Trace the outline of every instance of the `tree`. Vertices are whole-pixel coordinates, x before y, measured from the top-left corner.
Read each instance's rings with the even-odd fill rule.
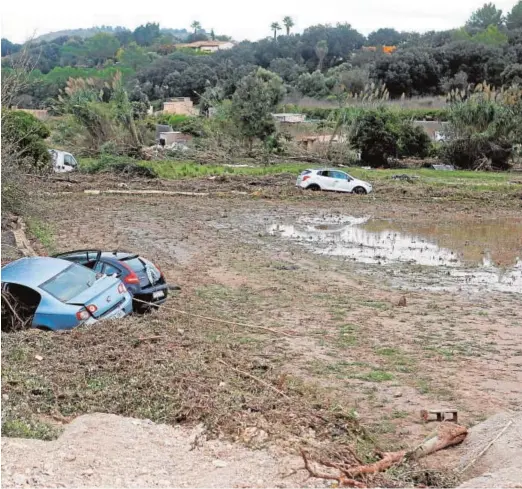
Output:
[[[500,75],[505,68],[505,60],[503,57],[503,50],[497,47],[474,42],[460,41],[462,42],[453,42],[434,51],[433,55],[439,65],[441,77],[446,78],[454,77],[459,72],[467,73],[468,83],[475,84],[486,81],[500,87],[501,81]]]
[[[210,34],[211,40],[213,41],[217,40],[216,39],[215,33],[213,28],[212,27]]]
[[[23,111],[16,111],[8,110],[2,118],[2,144],[8,146],[12,146],[19,159],[30,158],[35,167],[42,167],[49,163],[50,156],[45,143],[45,139],[50,136],[50,131],[43,123],[31,114]]]
[[[287,83],[294,84],[297,80],[299,76],[306,72],[306,69],[301,65],[291,58],[276,58],[270,62],[269,70],[277,74]]]
[[[149,46],[153,44],[161,35],[159,25],[158,23],[148,23],[145,25],[141,25],[134,30],[133,34],[134,40],[138,45],[143,46]]]
[[[123,65],[131,67],[134,71],[138,71],[142,67],[148,64],[150,60],[144,49],[139,46],[135,42],[131,42],[126,48],[119,49],[117,56],[118,61]]]
[[[488,45],[495,46],[500,46],[508,43],[508,36],[499,30],[499,27],[495,25],[489,25],[486,29],[476,34],[472,37],[472,41]]]
[[[376,62],[371,74],[372,78],[381,82],[386,85],[392,97],[400,97],[403,93],[409,96],[431,94],[438,93],[441,77],[441,68],[432,50],[424,49],[410,49],[398,51],[390,56],[384,56]]]
[[[107,59],[115,57],[117,51],[120,46],[120,44],[117,38],[111,34],[101,32],[89,38],[85,42],[85,55],[93,60],[95,65],[98,66],[102,65]]]
[[[289,16],[285,16],[282,22],[286,29],[286,34],[287,36],[290,35],[290,31],[293,26],[295,25],[293,19]]]
[[[195,34],[200,30],[202,29],[201,23],[198,21],[193,21],[191,25],[191,28],[194,29],[194,34]]]
[[[350,137],[350,142],[353,147],[361,152],[361,158],[365,163],[375,167],[386,165],[388,158],[397,156],[398,147],[397,143],[397,139],[390,127],[390,116],[384,111],[380,110],[378,111],[367,111],[358,116],[353,123],[353,128]]]
[[[431,145],[429,137],[422,128],[413,126],[412,121],[399,121],[396,114],[387,109],[380,108],[376,110],[363,112],[355,118],[350,136],[350,142],[353,147],[361,151],[361,159],[372,166],[387,166],[388,158],[397,157],[401,158],[408,157],[418,157],[423,158],[428,155]]]
[[[278,22],[273,22],[270,27],[273,31],[274,35],[274,40],[278,39],[277,38],[277,31],[281,30],[281,27]]]
[[[506,18],[506,25],[508,29],[512,30],[522,28],[522,0],[519,0],[513,7],[509,13]]]
[[[503,23],[502,10],[496,8],[496,6],[492,3],[485,3],[482,7],[473,12],[466,24],[467,28],[485,29],[491,25],[499,27]]]
[[[318,71],[322,71],[323,67],[324,60],[326,56],[328,53],[328,44],[326,40],[321,40],[316,44],[315,49],[315,53],[319,61],[317,69]]]
[[[329,88],[325,76],[321,72],[317,70],[311,74],[309,73],[305,73],[299,76],[296,83],[296,88],[305,96],[313,97],[318,98],[322,98],[327,96],[329,92]]]
[[[2,37],[1,42],[1,55],[2,57],[10,55],[19,52],[22,46],[19,44],[15,44],[11,42],[7,39]]]
[[[282,101],[285,92],[281,78],[275,74],[268,71],[262,68],[258,68],[258,70],[248,75],[241,80],[232,98],[232,105],[231,109],[233,118],[242,135],[249,141],[249,146],[251,151],[254,139],[257,138],[264,142],[271,135],[275,132],[275,124],[272,115],[278,104]]]
[[[295,36],[300,42],[300,54],[310,71],[317,69],[318,61],[318,57],[315,49],[319,41],[327,41],[328,52],[323,61],[323,68],[332,67],[349,59],[354,51],[358,50],[364,45],[365,37],[346,23],[343,24],[339,23],[334,27],[330,25],[319,25],[308,27],[300,37]]]
[[[503,71],[501,75],[502,81],[504,85],[512,85],[517,84],[522,86],[522,64],[515,63],[515,64],[510,65]]]
[[[375,31],[374,31],[368,35],[368,39],[367,44],[370,46],[396,46],[400,44],[404,40],[404,36],[396,30],[392,28],[381,28]]]
[[[122,29],[115,32],[114,35],[118,40],[119,41],[121,46],[126,46],[131,43],[134,39],[133,34],[129,29]]]

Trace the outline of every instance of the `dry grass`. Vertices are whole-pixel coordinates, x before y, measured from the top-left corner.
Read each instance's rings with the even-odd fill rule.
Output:
[[[104,412],[149,419],[167,424],[203,422],[212,434],[245,441],[245,429],[254,427],[267,433],[266,440],[293,440],[297,443],[310,436],[310,430],[314,430],[314,438],[320,440],[352,441],[357,437],[364,437],[364,431],[350,414],[337,406],[325,391],[280,373],[276,345],[284,339],[270,334],[251,334],[240,328],[236,331],[228,325],[187,317],[172,317],[166,312],[158,312],[153,315],[128,318],[124,321],[101,324],[60,333],[25,331],[8,334],[3,337],[2,362],[3,393],[9,398],[4,403],[4,421],[34,423],[46,417],[71,417],[90,412]],[[44,357],[40,362],[35,356]]]

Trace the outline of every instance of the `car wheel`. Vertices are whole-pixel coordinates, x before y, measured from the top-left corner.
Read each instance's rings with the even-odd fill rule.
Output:
[[[358,186],[353,189],[353,193],[358,194],[367,194],[367,192],[365,188],[360,186]]]
[[[317,184],[312,184],[308,186],[307,189],[314,191],[320,191],[321,189],[321,187]]]

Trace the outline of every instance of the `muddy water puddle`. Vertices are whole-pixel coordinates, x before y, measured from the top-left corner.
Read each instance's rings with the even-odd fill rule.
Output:
[[[367,218],[356,218],[347,216],[328,219],[299,219],[291,223],[272,223],[267,229],[269,234],[299,243],[317,253],[339,257],[363,264],[372,265],[368,271],[373,274],[376,268],[386,268],[393,282],[422,289],[442,289],[469,288],[522,293],[522,219],[472,220],[439,224],[407,223]]]

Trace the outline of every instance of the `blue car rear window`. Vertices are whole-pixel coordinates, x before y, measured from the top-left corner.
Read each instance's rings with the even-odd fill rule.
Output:
[[[93,285],[96,280],[96,273],[83,266],[74,264],[69,267],[52,278],[40,285],[39,287],[52,295],[62,302],[66,302],[80,294]]]

